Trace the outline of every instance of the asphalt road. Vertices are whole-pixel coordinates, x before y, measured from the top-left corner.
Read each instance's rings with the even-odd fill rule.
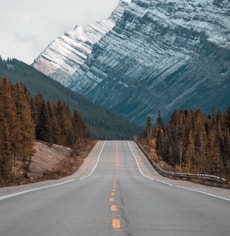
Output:
[[[132,142],[120,141],[99,142],[93,154],[77,173],[70,179],[54,184],[33,189],[28,189],[22,192],[0,197],[0,236],[95,236],[111,236],[115,235],[124,236],[195,236],[230,236],[230,201],[226,198],[220,198],[198,192],[176,187],[172,185],[153,180],[148,173],[152,173],[151,167],[147,164],[143,158],[137,157],[138,153],[137,147]]]

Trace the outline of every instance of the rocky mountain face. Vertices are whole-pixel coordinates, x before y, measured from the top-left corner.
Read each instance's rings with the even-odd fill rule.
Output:
[[[75,26],[75,28],[54,40],[36,59],[32,65],[39,71],[56,80],[65,86],[68,82],[68,79],[74,72],[78,70],[80,66],[84,63],[87,58],[89,54],[91,54],[93,45],[97,42],[108,32],[114,27],[116,22],[122,15],[126,6],[129,4],[122,1],[118,6],[112,13],[108,19],[98,21],[94,24],[84,26],[79,24]]]
[[[230,2],[225,0],[133,0],[130,4],[126,5],[114,21],[115,25],[97,41],[91,42],[91,49],[83,61],[75,67],[71,64],[76,64],[76,60],[72,57],[64,62],[70,65],[70,70],[65,73],[58,66],[51,74],[49,65],[63,59],[57,55],[63,54],[62,46],[48,47],[34,63],[34,67],[60,81],[66,86],[84,95],[93,101],[110,108],[137,123],[144,124],[147,116],[155,117],[159,109],[166,119],[174,109],[188,108],[193,109],[200,108],[209,113],[213,107],[217,109],[225,109],[230,102]],[[55,59],[44,60],[49,50],[57,52]],[[59,75],[66,75],[59,79]],[[43,60],[39,64],[39,58]],[[79,37],[76,32],[75,38]]]

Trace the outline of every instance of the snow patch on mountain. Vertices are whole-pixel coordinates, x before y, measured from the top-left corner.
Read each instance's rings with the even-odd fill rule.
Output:
[[[57,38],[36,58],[33,64],[33,67],[64,85],[67,85],[68,83],[69,76],[73,74],[85,61],[92,50],[93,45],[97,42],[108,32],[114,27],[116,22],[122,15],[125,9],[128,5],[127,1],[120,1],[119,5],[116,8],[108,19],[97,21],[96,23],[84,26],[84,25],[77,24],[74,29]]]
[[[230,47],[230,27],[229,4],[226,0],[217,5],[211,0],[133,0],[126,9],[122,17],[116,22],[116,26],[95,44],[92,52],[83,65],[70,78],[69,88],[84,95],[94,101],[108,107],[136,122],[144,123],[148,113],[156,113],[160,109],[165,116],[175,108],[179,107],[204,108],[209,108],[218,104],[213,100],[215,96],[210,92],[216,86],[226,85],[222,89],[223,95],[227,91],[230,71],[226,69],[230,64],[228,60]]]
[[[40,56],[35,62],[34,66],[71,89],[84,95],[93,101],[110,108],[115,111],[138,123],[144,123],[148,114],[156,114],[160,109],[163,115],[168,116],[174,108],[189,108],[194,109],[201,108],[209,112],[211,107],[224,108],[230,101],[229,93],[230,85],[230,0],[133,0],[130,4],[122,2],[114,12],[107,20],[101,21],[89,26],[76,26],[75,29],[56,39]]]

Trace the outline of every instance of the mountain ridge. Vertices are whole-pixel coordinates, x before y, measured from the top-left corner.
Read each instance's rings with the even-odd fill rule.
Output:
[[[108,32],[114,27],[117,20],[122,14],[124,10],[128,3],[124,1],[120,1],[119,5],[117,7],[111,14],[107,19],[97,21],[93,24],[84,25],[78,24],[75,26],[73,30],[66,32],[61,36],[55,39],[35,60],[33,64],[34,68],[59,82],[64,85],[67,83],[69,76],[75,72],[84,62],[87,58],[87,56],[91,53],[93,45],[97,42]]]
[[[25,83],[28,87],[31,93],[34,95],[40,92],[44,95],[45,98],[55,100],[59,99],[68,103],[72,110],[78,110],[86,122],[88,128],[92,136],[97,139],[132,139],[132,136],[141,132],[141,128],[113,112],[105,108],[91,102],[83,96],[72,91],[38,71],[31,66],[23,62],[16,60],[18,59],[2,60],[0,57],[0,78],[6,77],[12,82],[20,81],[21,83]]]

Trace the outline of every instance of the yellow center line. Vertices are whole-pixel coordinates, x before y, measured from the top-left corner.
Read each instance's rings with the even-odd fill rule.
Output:
[[[114,202],[115,200],[112,196],[109,200],[110,202]]]
[[[118,174],[119,162],[118,147],[118,143],[116,143],[115,161],[116,165],[115,174],[115,176],[113,184],[113,188],[111,193],[110,202],[115,202],[115,200],[114,196],[117,188]],[[120,221],[118,218],[112,218],[112,228],[116,229],[120,229],[121,226]],[[111,205],[111,211],[114,212],[118,210],[118,207],[115,205]]]
[[[112,205],[111,207],[111,211],[117,211],[117,206],[116,205]]]
[[[120,227],[120,220],[117,218],[113,218],[112,221],[112,227],[115,229],[120,229],[121,225]]]

